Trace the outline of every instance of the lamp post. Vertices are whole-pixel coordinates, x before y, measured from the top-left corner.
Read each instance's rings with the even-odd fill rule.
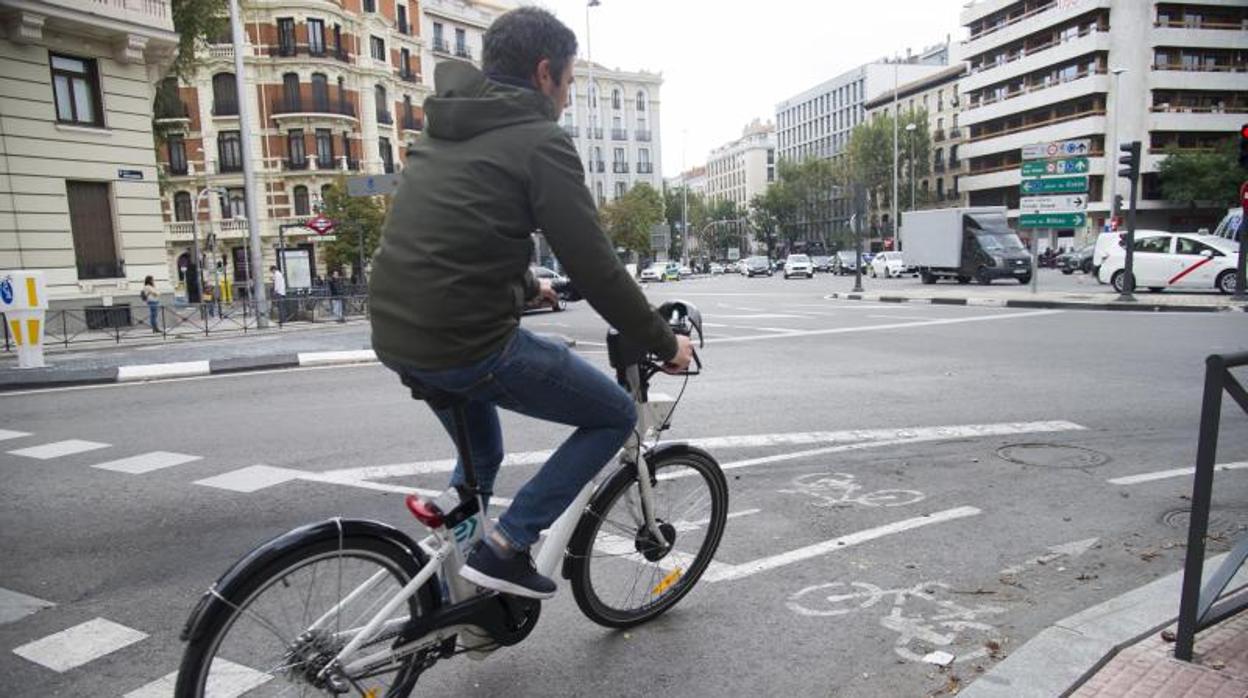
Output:
[[[228,206],[228,193],[221,187],[205,187],[198,192],[191,202],[192,242],[192,260],[196,269],[196,276],[197,290],[201,295],[202,302],[203,284],[202,256],[199,244],[198,229],[198,211],[200,199],[210,192],[214,192],[221,196],[227,197]]]
[[[593,159],[591,163],[589,181],[591,193],[597,194],[593,185],[598,159],[594,157],[595,151],[594,142],[597,123],[597,103],[594,79],[594,65],[592,59],[592,45],[591,36],[590,9],[601,5],[600,0],[588,0],[586,7],[586,46],[588,69],[588,82],[586,93],[587,114],[589,123],[587,139],[591,145],[587,147]]]
[[[894,57],[894,93],[892,114],[893,118],[893,151],[891,217],[895,247],[900,250],[900,241],[896,238],[899,232],[898,219],[898,162],[899,158],[898,145],[899,103],[898,80],[898,59]]]
[[[1110,72],[1114,75],[1114,107],[1112,123],[1113,133],[1111,144],[1115,147],[1120,140],[1119,125],[1119,116],[1121,108],[1122,99],[1120,85],[1120,77],[1122,73],[1126,72],[1126,68],[1110,68]],[[1118,177],[1110,177],[1110,185],[1109,200],[1111,204],[1111,219],[1117,220],[1121,212],[1118,206],[1117,187]],[[1102,149],[1107,154],[1114,149],[1107,147]],[[1109,155],[1105,155],[1107,164]]]
[[[915,189],[915,167],[914,152],[915,146],[913,133],[917,130],[917,126],[914,122],[910,122],[905,128],[909,145],[910,175],[911,192],[910,207],[912,211],[916,209],[915,198],[916,194]],[[899,247],[898,251],[900,251],[900,244]]]

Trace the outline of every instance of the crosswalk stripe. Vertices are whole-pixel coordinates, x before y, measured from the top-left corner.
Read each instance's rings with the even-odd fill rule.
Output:
[[[60,673],[70,670],[145,639],[148,634],[102,618],[97,618],[19,647],[12,651],[17,655]]]
[[[94,468],[130,474],[142,474],[165,468],[183,464],[201,459],[201,456],[159,451],[155,451],[126,458],[98,464],[91,466]]]
[[[29,436],[29,433],[10,430],[0,429],[0,441],[7,440]]]
[[[244,493],[251,493],[275,485],[297,479],[308,473],[304,471],[275,467],[264,465],[254,465],[225,473],[212,477],[196,481],[194,484]]]
[[[215,658],[205,690],[205,694],[214,698],[235,698],[271,680],[273,676],[220,658]],[[123,698],[167,698],[173,694],[178,673],[174,671],[157,680],[126,694]]]
[[[8,454],[46,460],[103,448],[107,448],[110,444],[74,439],[70,439],[17,450],[9,451]]]
[[[12,622],[33,614],[40,610],[54,606],[52,602],[0,587],[0,625]]]

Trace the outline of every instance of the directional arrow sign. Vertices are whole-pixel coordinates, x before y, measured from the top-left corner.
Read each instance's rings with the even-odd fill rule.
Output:
[[[1087,157],[1077,157],[1045,161],[1043,160],[1027,161],[1023,163],[1021,173],[1023,177],[1036,176],[1082,174],[1089,172],[1089,162]]]
[[[1020,212],[1030,213],[1074,212],[1086,209],[1087,201],[1087,195],[1057,195],[1024,197],[1020,199]]]
[[[1027,145],[1022,147],[1022,160],[1051,159],[1074,156],[1088,155],[1091,151],[1091,139],[1076,139],[1074,140],[1047,142]]]
[[[1088,176],[1074,176],[1072,177],[1056,177],[1044,179],[1033,179],[1021,181],[1021,191],[1023,195],[1066,193],[1079,193],[1088,191]]]
[[[1021,214],[1019,218],[1019,228],[1081,228],[1086,226],[1087,218],[1086,214],[1081,212],[1073,213],[1045,213]]]

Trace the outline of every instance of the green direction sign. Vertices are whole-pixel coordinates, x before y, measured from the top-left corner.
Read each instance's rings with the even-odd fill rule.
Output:
[[[1023,195],[1071,193],[1079,193],[1088,191],[1088,176],[1074,176],[1072,177],[1055,177],[1043,179],[1022,180],[1021,189]]]
[[[1087,214],[1080,212],[1069,213],[1021,214],[1019,218],[1019,228],[1081,228],[1085,226],[1087,221]]]
[[[1089,172],[1089,162],[1087,157],[1076,157],[1063,159],[1044,161],[1027,161],[1022,163],[1022,177],[1034,176],[1065,175],[1074,174],[1083,174]]]

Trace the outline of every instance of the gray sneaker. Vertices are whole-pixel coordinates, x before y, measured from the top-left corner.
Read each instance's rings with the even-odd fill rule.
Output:
[[[517,552],[508,560],[496,554],[485,541],[480,540],[459,572],[460,576],[482,587],[501,592],[530,598],[545,599],[553,597],[558,589],[555,582],[537,572],[528,551]]]

